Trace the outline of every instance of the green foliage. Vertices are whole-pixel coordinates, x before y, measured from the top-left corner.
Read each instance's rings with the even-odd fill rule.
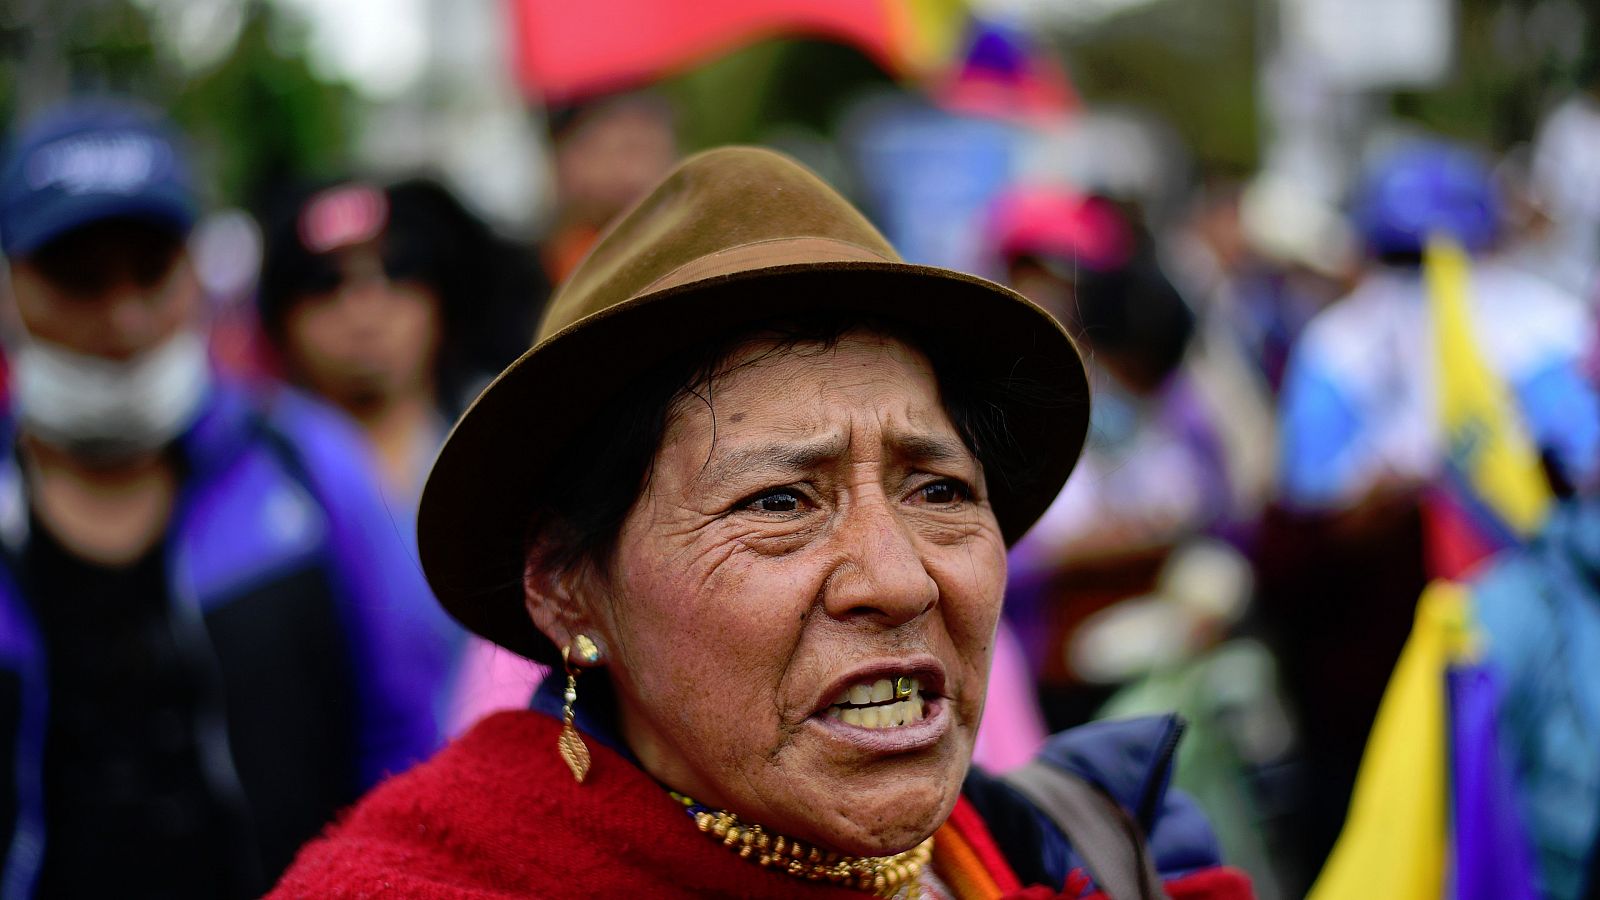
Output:
[[[65,92],[115,92],[142,96],[171,79],[160,63],[149,22],[138,8],[125,0],[61,0],[44,11],[46,21],[32,21],[18,5],[0,12],[0,104],[7,120],[32,112]],[[32,11],[37,15],[45,5],[36,3]]]
[[[0,109],[10,120],[70,95],[114,93],[136,98],[167,110],[191,140],[205,188],[217,203],[252,204],[276,182],[325,175],[349,163],[354,96],[348,86],[325,80],[312,70],[304,54],[305,34],[274,5],[263,0],[247,0],[244,23],[229,53],[202,73],[186,72],[161,45],[146,8],[128,0],[53,0],[42,23],[0,13],[0,48],[7,64],[0,67]]]
[[[185,84],[173,100],[172,113],[207,155],[219,195],[226,201],[258,205],[264,192],[285,180],[313,178],[332,174],[348,164],[351,139],[350,120],[355,100],[348,86],[322,81],[311,69],[303,55],[282,48],[303,46],[302,40],[284,40],[279,30],[285,26],[267,13],[268,7],[257,4],[250,12],[231,54],[215,69]]]
[[[1455,67],[1447,83],[1427,91],[1397,92],[1392,99],[1392,109],[1398,116],[1418,122],[1433,131],[1499,150],[1530,139],[1546,106],[1583,79],[1585,58],[1596,53],[1594,30],[1600,19],[1592,9],[1587,12],[1587,26],[1577,35],[1541,35],[1536,25],[1538,5],[1530,0],[1462,0],[1456,9],[1459,17]],[[1550,43],[1551,38],[1575,38],[1582,52],[1568,56]]]
[[[64,9],[75,10],[77,14],[70,27],[62,30],[62,50],[70,70],[77,74],[78,88],[103,89],[135,93],[171,80],[173,72],[161,66],[149,22],[137,8],[126,2],[87,4],[62,4]]]
[[[1254,0],[1165,0],[1113,18],[1100,25],[1074,34],[1063,46],[1075,84],[1089,106],[1114,102],[1151,110],[1170,122],[1194,153],[1201,168],[1246,171],[1256,164],[1258,156],[1256,10]]]
[[[724,143],[754,141],[777,126],[796,126],[815,133],[831,133],[843,108],[863,91],[893,83],[889,77],[862,53],[850,47],[828,41],[792,39],[759,42],[667,80],[662,87],[683,112],[682,133],[685,149],[692,150]]]

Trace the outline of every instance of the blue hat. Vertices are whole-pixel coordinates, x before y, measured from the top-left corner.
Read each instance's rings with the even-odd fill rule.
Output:
[[[1354,219],[1372,253],[1420,253],[1428,238],[1438,233],[1456,239],[1469,251],[1482,251],[1493,245],[1500,232],[1501,204],[1491,171],[1485,160],[1465,147],[1428,139],[1403,145],[1377,160],[1367,171],[1355,202]]]
[[[37,118],[15,139],[0,172],[0,250],[9,256],[25,256],[67,232],[101,220],[125,217],[143,219],[185,234],[195,221],[196,207],[185,160],[167,126],[148,112],[125,103],[104,100],[67,104]]]

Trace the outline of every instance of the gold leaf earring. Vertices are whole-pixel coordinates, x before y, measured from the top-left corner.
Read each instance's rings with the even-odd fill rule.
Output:
[[[574,637],[573,643],[561,649],[567,680],[562,713],[563,724],[558,740],[558,751],[572,772],[577,783],[582,783],[589,769],[591,760],[590,752],[574,726],[574,707],[577,697],[576,689],[578,670],[572,664],[574,656],[585,665],[593,665],[599,661],[600,656],[598,648],[588,636],[580,633]]]

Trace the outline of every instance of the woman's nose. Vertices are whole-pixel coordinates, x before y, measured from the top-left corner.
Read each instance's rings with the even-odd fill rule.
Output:
[[[824,608],[834,618],[869,617],[879,619],[886,627],[895,627],[913,620],[934,607],[939,599],[939,588],[925,564],[911,530],[891,511],[889,498],[881,497],[855,504],[836,531],[835,538],[839,543],[839,561],[824,586]]]

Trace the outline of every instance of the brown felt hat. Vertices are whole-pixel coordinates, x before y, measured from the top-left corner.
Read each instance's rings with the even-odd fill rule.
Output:
[[[757,148],[731,147],[703,152],[684,161],[647,197],[614,224],[551,300],[533,347],[504,371],[464,413],[441,450],[421,496],[417,531],[421,561],[432,588],[446,609],[471,630],[519,653],[548,663],[558,658],[550,642],[533,626],[523,606],[524,538],[549,466],[596,411],[643,373],[689,347],[770,320],[828,311],[898,322],[957,338],[951,342],[977,373],[1030,385],[1029,395],[1057,398],[1049,403],[1005,410],[1007,428],[1037,475],[1024,487],[990,475],[991,502],[1008,544],[1018,540],[1052,502],[1080,455],[1088,423],[1088,387],[1074,343],[1053,318],[1015,292],[975,276],[933,267],[907,264],[859,212],[812,173],[785,155]]]

